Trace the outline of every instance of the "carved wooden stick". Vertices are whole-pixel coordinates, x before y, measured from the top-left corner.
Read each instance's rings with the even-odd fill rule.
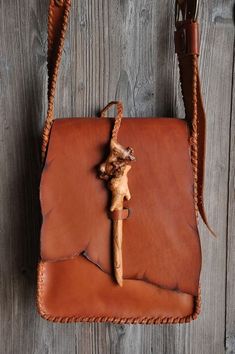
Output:
[[[130,200],[131,196],[128,186],[128,181],[127,174],[131,167],[130,165],[126,165],[123,170],[123,174],[119,177],[115,177],[110,180],[109,184],[109,188],[112,193],[112,200],[111,204],[110,211],[123,210],[123,203],[124,199]],[[122,287],[123,281],[123,276],[122,253],[122,244],[123,224],[123,220],[113,220],[113,238],[114,268],[114,272],[117,283]]]
[[[121,122],[123,109],[121,102],[112,102],[102,111],[104,112],[113,104],[117,104],[118,112],[112,134],[112,138],[110,142],[110,152],[105,162],[100,165],[99,172],[100,179],[108,180],[108,187],[112,193],[112,198],[110,210],[112,212],[116,210],[123,210],[123,205],[124,199],[129,200],[131,197],[128,185],[128,179],[127,174],[131,168],[130,161],[135,160],[133,149],[129,147],[125,148],[117,142],[117,137]],[[122,249],[123,220],[113,220],[113,245],[114,267],[114,272],[117,283],[122,287],[123,281]]]

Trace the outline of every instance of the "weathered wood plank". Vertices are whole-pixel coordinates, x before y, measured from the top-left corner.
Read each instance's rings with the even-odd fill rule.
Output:
[[[234,37],[232,18],[232,2],[213,1],[203,3],[203,7],[200,12],[202,40],[200,64],[202,76],[202,90],[205,98],[207,117],[207,162],[206,185],[206,204],[210,223],[218,236],[216,240],[209,236],[207,230],[201,225],[201,236],[203,255],[202,286],[203,303],[201,318],[186,329],[185,333],[181,326],[182,335],[185,339],[184,353],[224,353],[224,345],[223,340],[225,328],[225,320],[226,265],[227,191],[228,166],[229,162],[229,148],[228,139],[230,132],[229,124],[230,120],[233,55],[232,48]]]
[[[234,274],[235,266],[235,192],[235,126],[235,88],[234,84],[235,74],[235,63],[234,61],[233,74],[233,85],[231,93],[232,108],[231,111],[231,120],[230,143],[230,149],[229,188],[228,216],[227,241],[227,287],[226,318],[226,354],[234,354],[235,352],[235,287],[235,278]]]
[[[136,326],[101,324],[81,324],[59,325],[46,322],[37,316],[35,308],[35,269],[38,257],[40,219],[39,215],[38,186],[40,175],[39,148],[40,134],[46,110],[46,28],[48,0],[19,0],[6,2],[2,0],[0,4],[0,115],[1,119],[0,138],[0,196],[1,200],[0,211],[0,310],[0,353],[85,353],[137,353],[192,354],[211,353],[220,354],[224,352],[225,321],[227,320],[227,353],[235,353],[234,344],[235,311],[233,299],[235,295],[233,276],[235,247],[233,238],[234,232],[234,139],[233,134],[229,145],[231,105],[234,30],[232,20],[232,0],[218,0],[202,1],[200,14],[202,38],[200,69],[202,74],[202,89],[205,97],[208,125],[207,138],[208,142],[207,155],[206,196],[209,219],[219,238],[214,242],[202,225],[203,266],[202,279],[203,305],[201,318],[190,325],[164,326]],[[94,115],[110,100],[119,98],[124,102],[126,116],[183,116],[183,108],[178,81],[178,71],[173,47],[174,1],[132,0],[74,0],[61,69],[56,106],[57,116],[83,116]],[[226,270],[227,190],[230,147],[230,166],[227,283],[227,314],[225,317]],[[234,134],[234,118],[230,130]]]

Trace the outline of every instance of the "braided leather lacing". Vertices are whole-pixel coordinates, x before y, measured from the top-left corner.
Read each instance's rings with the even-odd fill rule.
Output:
[[[195,212],[196,218],[198,219],[199,214],[198,201],[199,203],[198,192],[198,135],[198,79],[198,57],[196,54],[192,56],[192,65],[193,69],[192,86],[192,117],[186,117],[189,126],[190,132],[190,149],[191,159],[193,174],[193,193]],[[183,71],[182,67],[182,63],[179,56],[178,62],[180,73]],[[181,94],[184,102],[185,102],[184,94],[182,86],[182,82],[180,79]]]
[[[112,132],[112,138],[115,140],[117,140],[118,132],[120,128],[122,119],[123,117],[123,106],[121,102],[119,101],[112,101],[102,110],[100,114],[101,118],[103,118],[107,115],[104,114],[112,107],[110,106],[116,105],[117,113],[116,118],[115,116],[115,121],[114,126]]]
[[[56,53],[55,63],[52,70],[53,70],[51,74],[49,71],[48,80],[48,104],[47,115],[43,131],[42,138],[42,158],[44,162],[45,155],[47,148],[51,128],[54,118],[54,103],[57,79],[59,70],[59,66],[61,61],[64,43],[65,39],[65,35],[68,23],[69,11],[71,4],[71,0],[64,0],[64,14],[63,18],[61,31],[59,39],[58,49]],[[52,34],[53,32],[53,15],[54,13],[52,4],[51,3],[49,8],[48,25],[48,50],[49,52],[53,50]],[[61,6],[63,3],[61,1]]]
[[[198,105],[197,98],[198,72],[197,55],[193,55],[192,57],[193,65],[193,85],[192,89],[193,93],[193,114],[192,119],[191,136],[190,140],[191,144],[191,158],[193,173],[194,180],[193,184],[194,200],[196,217],[198,218]]]

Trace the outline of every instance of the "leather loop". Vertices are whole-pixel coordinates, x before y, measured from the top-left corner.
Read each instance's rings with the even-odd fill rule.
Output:
[[[190,55],[199,55],[199,43],[198,26],[198,22],[184,21],[182,22],[178,22],[177,25],[177,29],[175,32],[175,51],[179,56]]]
[[[125,220],[129,218],[130,214],[130,209],[128,208],[124,208],[126,209],[119,210],[115,210],[111,212],[111,210],[108,214],[110,219],[115,220],[113,221],[121,220]]]
[[[108,103],[105,107],[105,108],[101,110],[100,115],[101,118],[105,118],[106,116],[107,111],[114,105],[116,106],[118,114],[122,116],[123,116],[123,106],[121,101],[112,101]]]
[[[118,133],[121,123],[123,116],[123,106],[121,101],[113,101],[109,103],[108,103],[106,107],[100,112],[100,116],[101,118],[105,118],[106,116],[106,112],[114,105],[115,105],[117,110],[117,114],[115,118],[115,122],[114,127],[112,131],[112,138],[116,140],[117,140],[117,137]]]

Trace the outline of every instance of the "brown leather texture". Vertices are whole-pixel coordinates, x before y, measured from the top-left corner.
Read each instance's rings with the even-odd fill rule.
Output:
[[[189,21],[178,22],[177,25],[177,31],[175,31],[175,51],[179,56],[194,55],[199,55],[199,36],[198,31],[199,31],[198,27],[199,27],[197,22],[194,22],[189,20]]]
[[[41,235],[41,252],[42,262],[39,268],[38,302],[40,312],[44,318],[65,321],[98,318],[110,318],[131,320],[138,318],[137,322],[148,321],[154,318],[157,324],[167,318],[172,322],[176,319],[186,321],[195,317],[195,301],[198,296],[199,279],[201,266],[201,251],[194,206],[192,168],[190,158],[189,134],[186,121],[172,118],[123,118],[119,138],[122,145],[134,147],[136,159],[129,174],[129,184],[132,196],[128,206],[131,210],[130,217],[123,221],[124,225],[123,248],[124,284],[121,290],[112,278],[111,222],[107,214],[110,198],[107,188],[97,177],[97,167],[104,159],[107,150],[105,144],[109,142],[113,119],[104,118],[56,119],[52,126],[46,160],[42,175],[40,193],[43,221]]]
[[[124,280],[122,288],[114,284],[110,276],[100,270],[94,265],[83,257],[77,257],[70,260],[54,262],[42,262],[39,264],[38,279],[38,308],[43,318],[56,322],[94,322],[131,323],[153,324],[160,323],[184,323],[197,318],[200,310],[200,294],[196,299],[191,295],[160,288],[146,282],[137,280]]]
[[[203,191],[204,187],[205,160],[206,146],[206,117],[202,98],[198,64],[199,49],[200,45],[199,36],[199,24],[191,19],[176,22],[175,41],[175,50],[177,54],[179,66],[181,87],[185,110],[185,118],[189,125],[191,140],[191,155],[194,173],[196,177],[195,183],[194,194],[197,200],[196,207],[201,216],[203,221],[212,235],[215,235],[208,222],[206,212],[205,212]]]

